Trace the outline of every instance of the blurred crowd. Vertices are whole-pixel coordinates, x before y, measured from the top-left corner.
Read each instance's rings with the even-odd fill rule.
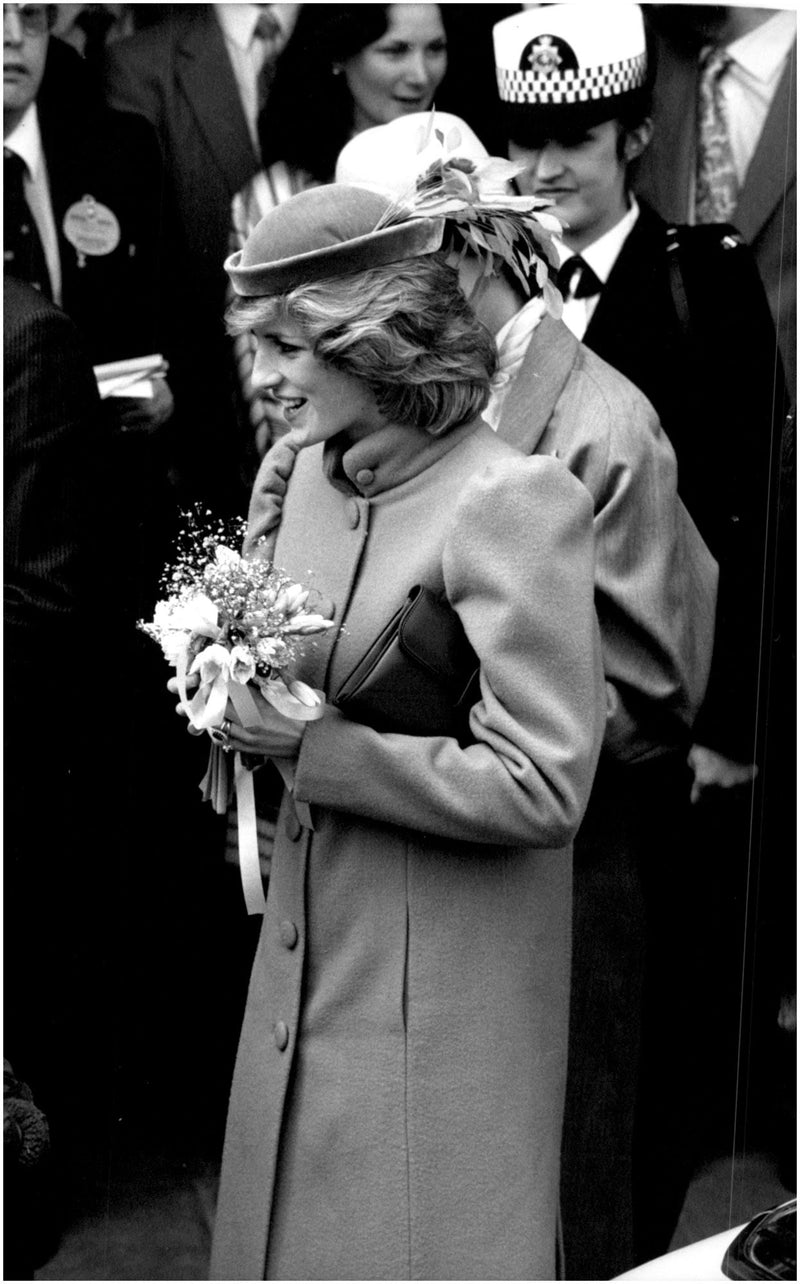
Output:
[[[794,998],[796,205],[796,15],[791,8],[645,4],[646,50],[621,51],[643,74],[608,93],[603,120],[565,114],[562,102],[530,103],[517,83],[520,67],[593,59],[591,48],[631,5],[594,2],[575,9],[582,34],[546,21],[547,6],[490,4],[4,4],[5,784],[6,1056],[51,1124],[52,1160],[41,1189],[20,1185],[18,1276],[26,1277],[46,1241],[26,1231],[67,1188],[70,1157],[84,1131],[126,1118],[219,1142],[257,924],[247,919],[221,819],[199,800],[205,747],[187,738],[165,689],[167,666],[135,622],[151,615],[184,512],[195,503],[221,517],[244,516],[261,460],[287,430],[279,403],[252,385],[250,336],[226,334],[227,258],[277,203],[336,178],[380,186],[394,152],[370,131],[435,107],[485,154],[518,160],[517,191],[548,197],[565,224],[557,273],[566,330],[646,395],[677,459],[678,493],[719,569],[715,646],[705,699],[684,743],[664,733],[665,752],[635,786],[604,762],[576,852],[571,1039],[562,1175],[565,1278],[608,1278],[666,1250],[702,1148],[746,1125],[743,1092],[780,1098],[794,1042]],[[601,479],[607,538],[620,562],[657,552],[666,520],[634,441]],[[531,334],[520,290],[478,314],[495,336],[512,396],[538,397],[513,349]]]

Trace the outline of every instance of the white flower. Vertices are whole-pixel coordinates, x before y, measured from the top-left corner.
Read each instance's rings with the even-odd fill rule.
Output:
[[[226,648],[217,642],[205,648],[195,659],[189,673],[199,672],[202,685],[214,683],[221,676],[230,676],[230,653]]]
[[[288,681],[288,689],[293,696],[302,704],[313,709],[324,701],[320,694],[305,683],[297,679],[292,679]]]
[[[278,612],[291,616],[301,610],[308,598],[308,591],[297,584],[290,584],[283,588],[278,594],[275,600],[274,609]]]
[[[225,545],[217,545],[215,552],[216,559],[219,564],[233,564],[238,563],[241,559],[239,554]]]
[[[183,629],[191,633],[209,637],[216,641],[221,635],[222,631],[218,625],[218,609],[206,594],[198,593],[195,597],[173,609],[169,627]]]
[[[244,647],[238,645],[233,647],[229,655],[230,675],[234,681],[243,685],[252,680],[255,675],[256,669],[255,662],[250,652]]]
[[[297,633],[305,635],[320,632],[332,626],[333,621],[325,619],[322,615],[313,613],[301,613],[294,616],[285,626],[288,633]]]

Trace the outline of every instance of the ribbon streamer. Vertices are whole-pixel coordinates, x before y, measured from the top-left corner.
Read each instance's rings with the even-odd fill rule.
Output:
[[[233,782],[236,795],[240,874],[243,893],[248,914],[263,914],[266,907],[259,859],[253,773],[245,767],[240,752],[235,752]],[[265,724],[250,686],[230,679],[229,673],[224,674],[225,699],[220,712],[222,677],[221,673],[190,701],[186,689],[187,668],[185,662],[176,666],[179,691],[184,709],[193,725],[207,730],[224,722],[225,709],[229,698],[241,725],[251,730]],[[322,692],[309,690],[316,702],[310,705],[292,694],[282,679],[273,679],[261,693],[283,716],[300,721],[316,721],[324,715],[325,698]],[[209,765],[200,787],[205,801],[210,801],[217,813],[224,813],[230,804],[231,788],[227,758],[221,746],[212,741],[209,756]],[[294,793],[294,770],[290,760],[273,759],[289,793]],[[313,829],[309,804],[293,798],[297,819],[304,828]],[[211,722],[210,705],[215,720]]]

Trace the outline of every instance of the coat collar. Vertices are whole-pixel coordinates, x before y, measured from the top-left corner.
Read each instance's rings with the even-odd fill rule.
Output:
[[[478,430],[483,421],[475,419],[438,437],[432,437],[423,430],[397,425],[387,425],[352,445],[340,435],[326,443],[323,454],[323,467],[330,484],[346,493],[371,498],[390,490],[416,477],[446,455],[462,441]]]
[[[498,435],[527,454],[534,453],[578,358],[581,345],[562,322],[546,314],[534,331],[522,365],[512,384],[503,406],[498,426]]]

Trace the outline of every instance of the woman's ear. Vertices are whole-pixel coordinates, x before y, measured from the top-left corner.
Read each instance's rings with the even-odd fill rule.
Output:
[[[652,118],[646,117],[637,126],[626,133],[623,149],[623,157],[626,162],[630,162],[638,158],[645,151],[651,140],[653,131]]]

